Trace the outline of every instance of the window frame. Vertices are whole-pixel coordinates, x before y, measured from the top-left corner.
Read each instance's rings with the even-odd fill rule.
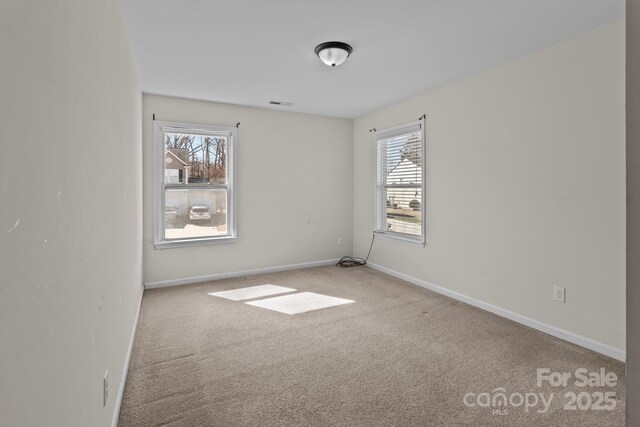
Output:
[[[167,121],[154,121],[154,131],[153,135],[154,153],[153,181],[154,191],[154,249],[161,249],[231,243],[237,241],[237,196],[236,187],[237,149],[237,127],[227,126]],[[204,184],[200,183],[188,184],[165,184],[165,168],[164,164],[165,152],[165,146],[164,137],[165,133],[186,133],[215,136],[224,136],[228,137],[227,148],[227,184]],[[227,234],[222,236],[212,236],[165,240],[165,198],[166,190],[171,188],[188,189],[227,189]]]
[[[374,146],[375,150],[374,196],[375,204],[375,228],[374,233],[378,236],[405,243],[423,246],[423,248],[426,244],[426,140],[425,128],[423,119],[414,121],[383,129],[377,130],[373,133]],[[388,230],[386,226],[387,222],[387,210],[386,200],[384,197],[386,186],[381,182],[382,169],[381,159],[379,158],[381,141],[385,140],[392,137],[415,132],[419,131],[421,135],[421,144],[420,144],[422,160],[421,177],[421,235],[419,236]]]

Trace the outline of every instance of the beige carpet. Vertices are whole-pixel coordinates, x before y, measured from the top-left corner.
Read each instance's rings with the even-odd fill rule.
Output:
[[[120,426],[457,426],[624,426],[624,364],[364,267],[350,268],[323,267],[147,291],[144,296],[120,416]],[[212,296],[207,293],[268,283],[352,300],[356,303],[295,315],[288,315]],[[581,367],[595,372],[602,368],[617,375],[619,379],[617,387],[576,387],[571,379],[567,387],[536,386],[536,368],[549,368],[553,371],[572,372]],[[512,393],[542,393],[548,401],[551,392],[555,393],[547,413],[537,413],[543,403],[527,412],[523,406],[508,406],[506,415],[494,413],[492,407],[466,407],[462,400],[466,394],[469,403],[477,403],[478,394],[492,392],[503,387],[516,405],[520,399]],[[570,392],[616,392],[616,410],[564,409],[565,393]]]

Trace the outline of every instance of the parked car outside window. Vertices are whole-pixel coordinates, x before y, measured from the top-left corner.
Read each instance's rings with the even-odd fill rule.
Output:
[[[193,205],[190,211],[189,217],[191,221],[209,221],[211,218],[210,212],[208,207],[200,205]]]

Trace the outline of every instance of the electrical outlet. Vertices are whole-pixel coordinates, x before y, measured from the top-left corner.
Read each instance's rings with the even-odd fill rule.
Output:
[[[343,238],[342,237],[338,237],[337,241],[337,245],[340,246],[342,246],[343,242]]]
[[[564,303],[566,302],[565,295],[566,297],[566,291],[564,287],[554,286],[553,289],[553,299],[556,301]]]
[[[108,399],[109,390],[108,373],[109,375],[108,369],[105,373],[103,380],[103,407],[106,407]]]

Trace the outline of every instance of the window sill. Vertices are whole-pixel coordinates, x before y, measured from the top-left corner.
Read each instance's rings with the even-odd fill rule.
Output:
[[[237,237],[233,236],[225,236],[223,237],[206,238],[198,239],[170,240],[166,240],[158,242],[154,242],[154,246],[156,250],[160,250],[164,249],[188,247],[213,245],[233,243],[237,241]]]
[[[374,231],[376,238],[380,238],[390,240],[409,245],[413,246],[424,247],[426,243],[422,238],[414,239],[416,238],[406,237],[402,234],[380,231]]]

